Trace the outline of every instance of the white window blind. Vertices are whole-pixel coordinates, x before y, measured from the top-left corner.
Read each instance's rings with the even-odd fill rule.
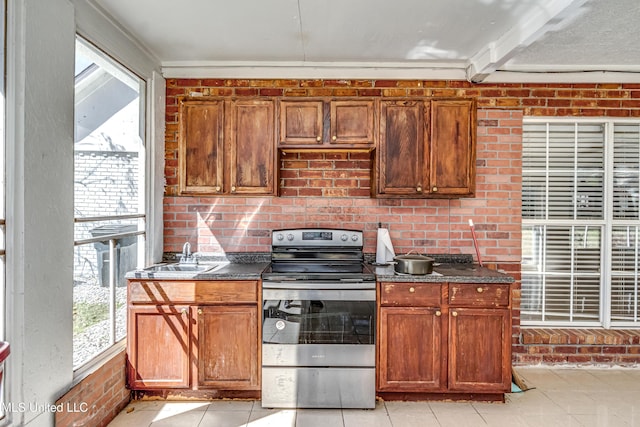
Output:
[[[612,197],[611,254],[611,304],[610,311],[612,324],[625,326],[630,325],[640,325],[640,319],[638,273],[639,258],[640,214],[638,207],[640,179],[640,124],[634,123],[616,125],[613,130],[613,174]]]
[[[638,306],[638,253],[640,229],[638,202],[640,183],[640,127],[639,123],[606,121],[557,121],[532,119],[525,122],[523,129],[523,238],[522,323],[535,325],[616,326],[640,326]]]

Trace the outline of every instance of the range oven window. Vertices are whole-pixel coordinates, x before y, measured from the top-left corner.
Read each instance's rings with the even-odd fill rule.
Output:
[[[375,301],[311,299],[268,299],[263,302],[263,343],[268,344],[375,344]]]

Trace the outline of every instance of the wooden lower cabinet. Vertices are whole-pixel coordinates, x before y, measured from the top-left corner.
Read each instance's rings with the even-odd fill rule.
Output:
[[[510,335],[511,327],[510,311],[506,309],[451,308],[449,319],[449,340],[450,344],[448,385],[450,390],[469,392],[486,392],[495,391],[506,392],[510,391],[511,381],[510,349],[511,345]]]
[[[246,389],[251,390],[259,388],[258,375],[258,365],[255,358],[258,353],[258,342],[256,334],[258,329],[258,309],[254,306],[203,306],[197,308],[197,384],[198,388],[210,387],[214,388],[239,390]]]
[[[128,306],[127,375],[129,387],[133,390],[210,390],[255,391],[260,390],[260,375],[258,281],[156,281],[129,281]]]
[[[441,361],[442,323],[442,316],[438,315],[436,308],[406,307],[385,307],[380,309],[379,332],[379,391],[443,391],[443,379],[447,377],[443,369],[446,365]],[[406,343],[413,343],[409,347]]]
[[[381,282],[380,287],[378,335],[378,368],[377,387],[378,393],[386,397],[410,399],[412,395],[422,399],[431,395],[441,397],[457,395],[472,399],[478,396],[498,401],[511,388],[511,323],[510,286],[505,284],[441,283],[397,283]]]
[[[159,305],[148,307],[137,307],[129,311],[128,360],[128,383],[131,389],[164,388],[188,388],[190,384],[189,377],[189,341],[191,320],[188,306]]]

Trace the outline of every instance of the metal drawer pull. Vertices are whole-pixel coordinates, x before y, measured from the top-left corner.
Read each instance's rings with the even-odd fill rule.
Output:
[[[435,312],[435,315],[439,317],[440,316],[442,315],[442,312],[439,310]]]
[[[458,315],[458,313],[454,311],[453,313],[452,311],[452,316],[455,317],[459,316]]]
[[[203,310],[202,309],[198,309],[197,311],[199,315],[203,314]]]
[[[478,287],[477,290],[478,293],[481,293],[485,290],[481,287]]]
[[[185,315],[186,313],[187,315],[187,310],[188,309],[184,308],[181,310],[181,314]]]
[[[414,287],[410,287],[409,290],[410,293],[414,293],[415,292],[415,288]]]

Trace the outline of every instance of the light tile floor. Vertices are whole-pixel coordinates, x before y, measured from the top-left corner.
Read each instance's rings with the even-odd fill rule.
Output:
[[[378,402],[375,410],[333,409],[268,410],[262,408],[259,401],[217,401],[201,402],[133,401],[110,423],[108,427],[145,427],[149,426],[192,427],[285,427],[289,426],[310,427],[320,426],[325,427],[422,427],[437,426],[474,427],[478,426],[513,427],[571,427],[586,426],[613,427],[640,426],[640,369],[594,368],[561,368],[517,367],[517,371],[533,389],[524,392],[507,394],[505,403],[435,402]]]

